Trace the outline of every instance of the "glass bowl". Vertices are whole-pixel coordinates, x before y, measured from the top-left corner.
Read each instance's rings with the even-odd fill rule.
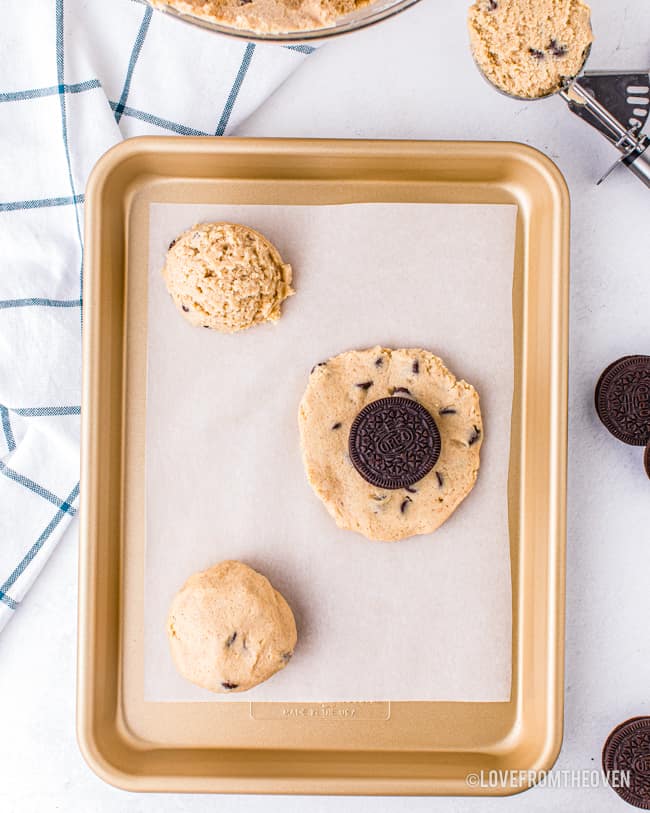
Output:
[[[397,14],[421,0],[377,0],[349,14],[343,16],[330,25],[317,28],[286,32],[261,33],[222,24],[197,16],[181,12],[159,0],[154,4],[148,0],[139,1],[186,23],[232,37],[253,42],[270,42],[303,44],[345,34],[377,23]]]

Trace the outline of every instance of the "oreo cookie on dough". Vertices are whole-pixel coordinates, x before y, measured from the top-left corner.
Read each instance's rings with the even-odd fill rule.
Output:
[[[357,532],[372,540],[395,541],[436,530],[454,511],[471,490],[478,476],[483,430],[478,394],[470,384],[457,380],[438,357],[425,350],[414,348],[393,350],[377,346],[367,350],[345,352],[314,367],[300,405],[299,422],[303,461],[309,482],[339,527]]]

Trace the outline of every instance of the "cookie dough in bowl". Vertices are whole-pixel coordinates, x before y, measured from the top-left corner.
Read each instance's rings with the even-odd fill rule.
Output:
[[[172,658],[180,674],[192,683],[217,693],[241,692],[260,684],[285,667],[291,658],[297,641],[297,632],[293,614],[285,599],[270,583],[267,578],[241,562],[224,561],[189,578],[173,599],[167,621],[167,630]]]
[[[178,11],[204,20],[238,29],[251,31],[261,35],[313,30],[333,25],[339,18],[369,4],[372,0],[152,0],[152,5],[163,8],[170,7]]]
[[[227,223],[204,223],[196,225],[183,233],[170,244],[162,273],[169,292],[182,315],[193,325],[210,328],[225,333],[233,333],[267,321],[275,322],[281,317],[281,303],[295,292],[291,287],[292,271],[290,264],[284,263],[277,249],[260,233],[243,225]]]
[[[303,461],[310,484],[340,528],[355,531],[372,540],[393,541],[434,531],[444,523],[473,488],[479,469],[483,427],[477,391],[469,384],[456,378],[438,357],[423,349],[413,348],[392,350],[378,346],[370,349],[348,351],[315,366],[299,407],[299,424]]]
[[[539,98],[559,90],[567,79],[575,77],[580,71],[593,38],[590,22],[590,8],[580,0],[478,0],[470,7],[468,20],[471,49],[477,65],[487,79],[507,94],[522,98]]]

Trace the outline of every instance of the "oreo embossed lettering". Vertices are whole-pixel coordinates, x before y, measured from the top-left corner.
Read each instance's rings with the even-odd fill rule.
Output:
[[[349,437],[349,454],[355,468],[366,481],[378,487],[396,489],[409,486],[421,479],[432,469],[439,457],[441,448],[440,434],[433,418],[423,406],[409,398],[389,397],[372,402],[359,412],[352,425]]]

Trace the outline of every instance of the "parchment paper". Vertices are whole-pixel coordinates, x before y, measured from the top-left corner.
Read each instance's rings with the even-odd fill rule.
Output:
[[[145,700],[155,701],[348,701],[405,700],[508,701],[511,681],[511,589],[506,493],[513,377],[511,295],[516,207],[477,205],[370,204],[327,206],[247,206],[152,204],[150,211],[147,432],[147,525],[145,585]],[[298,405],[312,365],[342,351],[377,344],[393,347],[422,346],[440,355],[455,374],[477,386],[486,429],[477,487],[437,533],[394,543],[371,542],[351,532],[339,530],[309,486],[301,462],[297,424]],[[263,572],[284,595],[295,612],[299,636],[295,657],[286,669],[247,693],[225,696],[198,689],[177,674],[168,650],[164,621],[173,595],[191,573],[227,558],[238,559]],[[294,269],[297,294],[285,303],[282,320],[230,336],[189,326],[175,310],[160,274],[169,241],[195,222],[223,220],[247,224],[267,234]]]

